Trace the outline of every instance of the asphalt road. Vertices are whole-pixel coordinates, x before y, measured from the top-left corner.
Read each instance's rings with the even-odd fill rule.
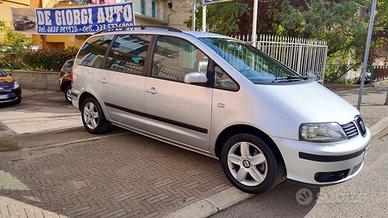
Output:
[[[375,137],[370,145],[366,162],[363,169],[359,175],[352,180],[338,185],[316,188],[305,187],[288,182],[284,182],[274,189],[263,194],[255,196],[249,199],[220,212],[214,215],[213,218],[242,217],[345,217],[388,217],[388,131],[385,132],[379,136]],[[300,189],[303,193],[307,192],[312,193],[312,197],[298,195],[299,200],[296,199],[297,193]]]

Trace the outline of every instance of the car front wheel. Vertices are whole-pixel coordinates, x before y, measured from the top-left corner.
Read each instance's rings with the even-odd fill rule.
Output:
[[[106,132],[110,127],[110,123],[106,120],[104,115],[102,109],[97,100],[92,97],[87,97],[83,102],[81,109],[81,114],[84,127],[91,133],[96,134],[100,134]]]
[[[244,134],[238,134],[233,136],[228,139],[223,147],[221,154],[221,160],[223,169],[227,177],[234,186],[245,192],[257,194],[268,190],[275,186],[279,180],[280,176],[280,165],[275,155],[268,144],[263,140],[256,136],[251,134]]]

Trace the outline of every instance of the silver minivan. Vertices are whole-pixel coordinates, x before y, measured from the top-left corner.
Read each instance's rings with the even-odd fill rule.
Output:
[[[258,193],[268,190],[285,179],[316,185],[327,185],[343,182],[356,176],[362,168],[371,136],[358,111],[343,99],[315,81],[302,77],[282,64],[252,46],[226,36],[216,34],[199,32],[188,32],[170,28],[142,27],[144,28],[118,32],[110,31],[96,34],[88,38],[79,51],[73,67],[72,104],[80,109],[84,126],[90,133],[99,134],[108,130],[111,124],[196,152],[212,157],[220,159],[224,172],[232,184],[245,192]]]

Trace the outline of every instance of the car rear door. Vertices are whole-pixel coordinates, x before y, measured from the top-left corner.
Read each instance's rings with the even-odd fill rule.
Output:
[[[106,79],[104,100],[110,119],[115,122],[138,130],[143,128],[144,121],[136,112],[144,112],[144,93],[146,79],[145,74],[145,65],[147,61],[147,56],[150,43],[152,39],[152,35],[136,34],[118,34],[114,41],[105,61],[105,67],[107,75]]]
[[[78,94],[84,91],[91,93],[100,103],[103,101],[105,93],[106,72],[103,68],[103,61],[106,54],[112,42],[113,35],[98,35],[91,37],[84,43],[77,56],[73,69],[73,82],[72,87],[74,91]]]
[[[212,89],[205,84],[190,84],[184,83],[184,78],[187,73],[192,72],[198,72],[207,73],[208,61],[208,57],[191,43],[183,39],[170,36],[158,36],[155,46],[151,71],[151,75],[147,78],[145,88],[145,108],[146,116],[149,118],[146,126],[147,130],[163,139],[194,148],[205,150],[209,150],[209,145],[211,121]]]

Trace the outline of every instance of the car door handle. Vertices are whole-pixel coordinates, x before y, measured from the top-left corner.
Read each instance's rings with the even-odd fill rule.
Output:
[[[98,81],[103,84],[106,84],[107,82],[105,77],[102,78]]]
[[[146,92],[151,94],[154,95],[158,93],[154,87],[151,88],[147,90],[146,91]]]

